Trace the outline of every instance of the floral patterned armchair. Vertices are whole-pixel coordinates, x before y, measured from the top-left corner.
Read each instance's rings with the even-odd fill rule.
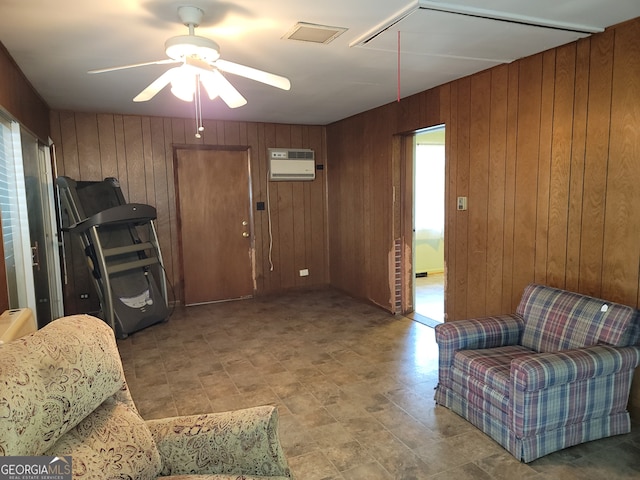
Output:
[[[640,332],[639,311],[630,307],[546,286],[532,284],[526,287],[515,314],[449,322],[436,326],[436,340],[439,346],[439,381],[435,396],[436,403],[449,408],[469,421],[499,443],[518,459],[528,462],[555,451],[588,441],[629,432],[631,427],[627,407],[634,370],[640,362],[640,349],[638,342]]]
[[[278,437],[278,417],[276,407],[266,406],[230,412],[177,417],[166,419],[146,421],[140,417],[128,390],[113,332],[103,321],[87,315],[77,315],[58,319],[31,335],[0,346],[0,456],[72,456],[73,479],[153,479],[160,477],[187,479],[204,477],[209,480],[256,479],[286,480],[292,477]]]

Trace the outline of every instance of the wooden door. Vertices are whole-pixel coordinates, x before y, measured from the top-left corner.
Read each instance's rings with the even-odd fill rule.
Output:
[[[249,297],[254,293],[251,205],[248,150],[189,149],[178,148],[176,152],[176,179],[181,260],[185,304],[190,305]]]

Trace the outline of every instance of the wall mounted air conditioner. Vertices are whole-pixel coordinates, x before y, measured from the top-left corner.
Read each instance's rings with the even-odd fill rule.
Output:
[[[315,180],[315,164],[314,151],[309,149],[268,148],[268,153],[270,169],[269,179],[272,181],[294,181]]]

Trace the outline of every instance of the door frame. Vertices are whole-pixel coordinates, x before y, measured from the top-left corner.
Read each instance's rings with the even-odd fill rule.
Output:
[[[395,137],[400,158],[400,189],[401,193],[400,206],[400,232],[402,240],[402,247],[400,267],[401,271],[400,287],[401,293],[401,314],[406,315],[413,313],[415,308],[414,296],[415,292],[414,283],[414,231],[413,227],[414,209],[414,193],[413,176],[415,156],[414,141],[415,131]]]
[[[181,304],[185,305],[184,267],[182,237],[181,233],[182,227],[179,207],[180,203],[178,183],[178,150],[200,150],[223,151],[243,151],[247,153],[247,162],[248,184],[249,196],[248,200],[249,204],[249,222],[251,261],[251,277],[253,288],[253,297],[256,293],[256,262],[255,231],[253,205],[253,186],[251,148],[250,146],[236,145],[218,145],[196,144],[173,144],[173,176],[174,182],[176,222],[177,230],[176,235],[178,243],[179,269],[177,287],[180,294]]]
[[[4,240],[2,244],[2,270],[4,290],[0,300],[8,308],[30,307],[40,329],[47,322],[60,317],[64,314],[64,308],[58,234],[53,171],[51,149],[53,144],[51,140],[45,143],[29,130],[0,108],[0,118],[5,126],[12,146],[12,153],[5,166],[8,174],[9,192],[14,222],[11,231],[11,238],[4,239],[14,247],[15,265],[15,283],[16,291],[13,300],[7,289],[6,266],[4,259]],[[40,284],[40,290],[36,289],[36,278],[33,271],[35,267],[30,227],[29,210],[27,203],[27,188],[37,189],[40,211],[39,219],[42,223],[43,242],[39,257],[41,261],[46,263],[47,277]],[[38,317],[38,306],[43,299],[48,305],[46,319]],[[35,171],[34,184],[28,186],[24,175],[27,168]],[[25,142],[34,147],[35,155],[25,156]]]
[[[394,136],[394,153],[399,159],[400,209],[399,213],[400,221],[400,231],[402,248],[400,264],[400,298],[401,314],[410,316],[415,310],[415,235],[414,228],[415,208],[414,185],[415,145],[415,135],[422,131],[440,127],[446,129],[446,122],[436,124],[423,127],[401,134]],[[445,239],[447,238],[447,228],[449,188],[448,176],[448,145],[445,141],[445,221],[443,226]],[[447,266],[450,253],[445,240],[444,251],[444,273],[445,279],[444,294],[445,322],[447,318],[447,281],[448,271]]]

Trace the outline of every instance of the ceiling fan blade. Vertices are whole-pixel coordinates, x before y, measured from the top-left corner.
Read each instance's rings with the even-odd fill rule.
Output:
[[[181,60],[167,59],[162,60],[140,63],[120,66],[103,68],[101,69],[97,69],[88,71],[87,73],[92,74],[102,73],[132,68],[143,66],[160,64],[164,64],[181,63]]]
[[[209,98],[212,100],[219,96],[219,90],[216,79],[214,75],[212,70],[207,71],[199,73],[200,78],[200,82],[202,83]]]
[[[229,81],[218,71],[214,70],[209,72],[204,72],[200,74],[200,78],[210,99],[214,99],[217,95],[231,108],[236,108],[244,105],[248,102]]]
[[[133,99],[134,102],[141,102],[150,100],[168,84],[170,83],[175,73],[181,67],[173,67],[165,72],[155,80],[143,90],[135,97]]]
[[[289,90],[291,86],[289,79],[284,77],[235,63],[219,59],[214,62],[214,65],[222,71],[241,76],[263,83],[285,90]]]

